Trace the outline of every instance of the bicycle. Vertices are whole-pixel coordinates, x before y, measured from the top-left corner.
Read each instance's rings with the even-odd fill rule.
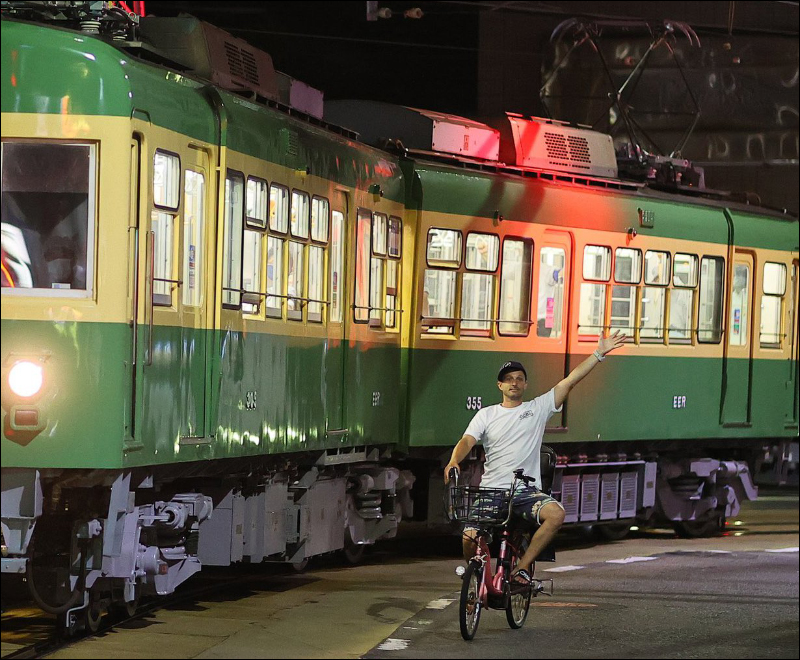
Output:
[[[451,521],[465,523],[476,529],[476,551],[465,569],[460,565],[456,571],[463,580],[459,605],[459,620],[462,637],[469,642],[476,634],[482,609],[505,609],[508,625],[513,629],[520,629],[526,621],[531,599],[541,593],[553,595],[553,581],[534,579],[530,585],[517,585],[510,580],[519,559],[524,553],[521,541],[512,534],[510,523],[513,507],[513,495],[519,483],[532,484],[536,479],[524,475],[521,469],[516,470],[510,489],[484,488],[458,485],[458,474],[454,468],[450,474],[449,500],[446,513]],[[499,530],[500,547],[494,571],[490,549],[493,530]],[[550,582],[550,592],[545,591],[544,582]],[[533,576],[534,564],[529,572]]]

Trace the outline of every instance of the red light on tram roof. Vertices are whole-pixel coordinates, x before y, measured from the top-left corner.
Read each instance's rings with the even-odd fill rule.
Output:
[[[17,79],[15,74],[13,73],[12,73],[10,78],[12,87],[16,87],[17,85]]]

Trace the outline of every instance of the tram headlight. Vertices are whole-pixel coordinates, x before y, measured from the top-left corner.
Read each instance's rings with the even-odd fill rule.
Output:
[[[42,366],[29,361],[20,361],[15,364],[9,372],[8,381],[10,389],[18,396],[26,398],[38,394],[42,387],[43,383],[43,370]]]

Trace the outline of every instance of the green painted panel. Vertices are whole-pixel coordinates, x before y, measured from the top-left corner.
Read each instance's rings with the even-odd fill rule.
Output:
[[[4,426],[1,455],[3,467],[17,467],[116,468],[122,464],[122,445],[129,408],[127,393],[130,380],[130,330],[127,326],[97,323],[57,322],[23,322],[2,319],[2,351],[4,384],[2,397]],[[46,422],[45,428],[37,433],[18,433],[14,439],[9,439],[8,411],[17,401],[5,385],[6,365],[17,357],[45,358],[44,369],[45,382],[41,398],[34,404]]]
[[[418,182],[409,191],[409,206],[429,211],[494,219],[498,213],[506,220],[541,223],[558,227],[626,232],[630,228],[635,228],[638,234],[723,244],[728,243],[728,224],[721,206],[702,205],[687,197],[648,196],[644,193],[630,193],[562,185],[505,174],[490,174],[422,163],[417,163]],[[797,219],[778,219],[754,215],[736,215],[736,237],[738,245],[777,249],[796,249],[798,232]],[[638,212],[639,208],[654,213],[654,227],[640,227]]]
[[[722,371],[721,360],[694,358],[619,356],[611,355],[573,390],[565,406],[564,416],[568,432],[545,436],[553,442],[566,442],[698,439],[705,438],[747,438],[789,437],[792,432],[785,429],[784,421],[791,412],[793,390],[784,386],[786,366],[779,361],[765,360],[755,362],[752,428],[723,428],[719,423]],[[411,356],[410,390],[411,394],[410,446],[452,446],[460,438],[475,412],[467,409],[467,397],[481,396],[483,406],[500,403],[502,399],[496,385],[496,375],[500,365],[507,359],[520,359],[528,370],[530,384],[525,398],[533,398],[554,386],[562,377],[552,355],[508,355],[477,351],[416,350]],[[570,369],[578,365],[583,356],[570,356]],[[677,402],[675,397],[686,397],[684,408]],[[738,373],[738,364],[732,369]]]
[[[727,364],[727,383],[725,389],[723,412],[723,422],[728,423],[739,423],[748,421],[749,373],[750,369],[749,360],[739,359],[735,360],[731,359]]]

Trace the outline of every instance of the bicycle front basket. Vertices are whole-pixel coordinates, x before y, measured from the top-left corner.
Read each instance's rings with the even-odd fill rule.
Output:
[[[509,491],[505,489],[482,488],[470,486],[460,486],[451,489],[451,519],[463,523],[497,525],[502,524],[508,516],[509,500]]]

